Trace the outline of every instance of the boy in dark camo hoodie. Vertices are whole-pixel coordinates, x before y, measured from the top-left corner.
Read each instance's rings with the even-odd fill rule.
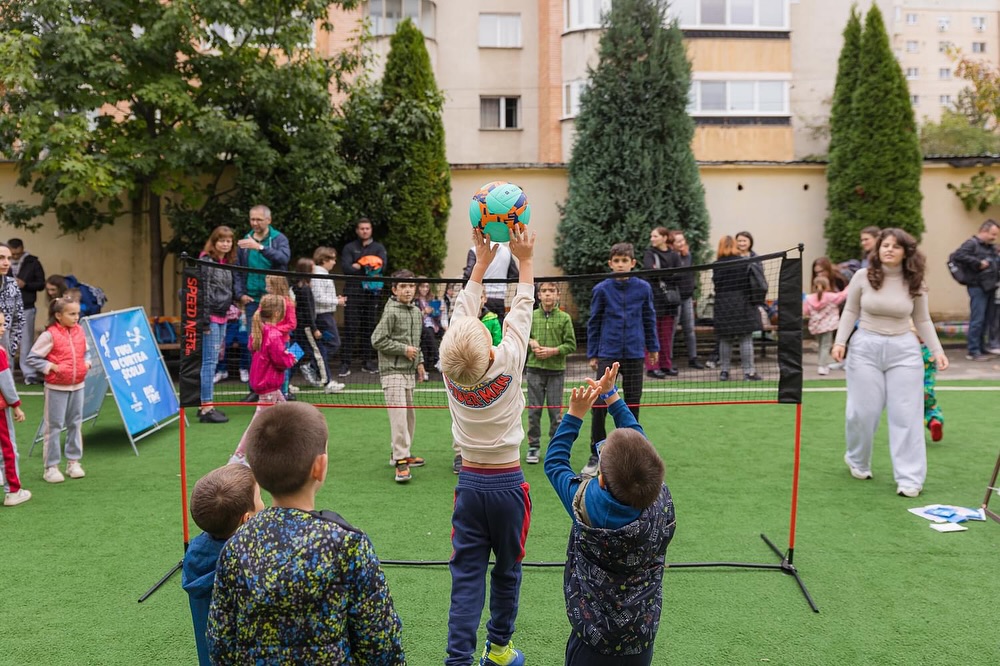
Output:
[[[616,361],[597,382],[588,378],[589,387],[573,388],[569,409],[547,449],[544,466],[546,474],[573,520],[568,546],[564,583],[567,613],[572,629],[566,649],[566,666],[647,666],[652,663],[653,647],[660,617],[665,553],[674,532],[675,518],[671,494],[663,482],[664,464],[621,397],[615,384],[619,365]],[[617,426],[597,447],[600,459],[597,478],[580,479],[570,466],[570,452],[586,413],[599,397],[605,400]]]

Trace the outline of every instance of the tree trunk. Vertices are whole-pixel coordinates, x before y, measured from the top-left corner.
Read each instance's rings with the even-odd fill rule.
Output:
[[[161,229],[160,196],[154,192],[152,188],[146,185],[146,193],[148,208],[147,213],[149,217],[150,298],[150,315],[155,316],[162,316],[164,312],[163,283],[163,249]]]

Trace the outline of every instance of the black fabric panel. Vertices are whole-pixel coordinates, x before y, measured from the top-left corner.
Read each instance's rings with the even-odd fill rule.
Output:
[[[786,256],[781,263],[778,299],[778,355],[779,381],[778,402],[789,404],[801,404],[803,375],[802,368],[802,328],[803,324],[802,309],[802,263],[801,254],[802,246],[799,246],[800,257],[796,258]]]
[[[200,265],[185,260],[181,293],[181,315],[179,389],[180,405],[184,407],[200,407],[200,377],[202,362],[203,323],[208,320],[201,288],[203,283]]]

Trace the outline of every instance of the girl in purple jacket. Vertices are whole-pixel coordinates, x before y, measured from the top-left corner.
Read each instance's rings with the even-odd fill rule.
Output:
[[[285,299],[279,295],[267,294],[261,298],[260,305],[253,317],[250,339],[250,347],[252,354],[249,388],[259,396],[257,408],[254,417],[263,409],[277,402],[284,402],[285,398],[281,390],[286,371],[296,363],[296,357],[286,349],[285,332],[278,327],[285,316]],[[246,464],[245,448],[246,431],[228,463]]]

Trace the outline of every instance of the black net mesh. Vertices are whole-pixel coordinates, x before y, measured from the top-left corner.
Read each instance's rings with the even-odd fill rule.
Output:
[[[532,373],[557,374],[565,369],[561,405],[568,404],[568,391],[615,359],[622,363],[619,383],[626,403],[647,406],[764,402],[799,403],[801,398],[801,248],[787,252],[725,260],[702,266],[629,273],[624,281],[609,274],[536,278],[532,339],[538,341],[539,352],[529,352],[523,389],[528,391],[528,407],[534,406],[528,386]],[[249,393],[247,381],[252,357],[246,342],[252,327],[245,310],[217,302],[217,285],[258,275],[282,275],[291,286],[297,322],[287,337],[302,350],[302,357],[288,373],[284,390],[299,400],[321,405],[364,408],[385,406],[372,336],[397,281],[387,276],[373,282],[351,276],[268,272],[186,259],[183,297],[181,359],[181,401],[183,406],[201,405],[203,378],[213,378],[212,403],[242,402]],[[458,279],[420,279],[415,302],[422,318],[419,337],[427,378],[414,387],[414,407],[447,408],[445,382],[436,366],[440,341],[447,329],[454,293],[463,287]],[[517,286],[501,280],[485,280],[482,317],[487,327],[503,335],[503,323]],[[331,289],[347,300],[332,312],[318,312],[317,302],[330,302]],[[205,333],[214,319],[220,354],[212,353],[217,344]],[[550,312],[541,290],[553,291],[557,301]],[[659,346],[658,359],[645,352]]]

